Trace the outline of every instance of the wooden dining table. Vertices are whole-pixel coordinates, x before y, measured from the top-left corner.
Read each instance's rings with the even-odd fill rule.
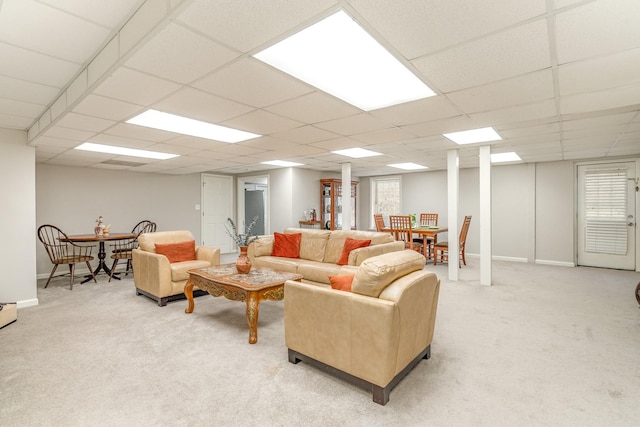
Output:
[[[62,238],[59,240],[63,242],[84,243],[92,243],[99,242],[98,259],[98,265],[94,271],[94,275],[98,274],[101,269],[109,276],[111,273],[111,269],[106,265],[105,260],[106,257],[105,242],[110,241],[129,239],[135,238],[136,234],[128,232],[126,233],[110,233],[102,235],[91,234],[71,235],[67,236],[67,238]],[[80,283],[84,283],[92,279],[92,275],[89,275]],[[114,278],[120,280],[120,278],[114,274]]]
[[[429,258],[428,248],[426,244],[426,239],[429,237],[433,238],[434,244],[437,243],[437,238],[438,234],[448,232],[448,227],[430,226],[418,226],[411,229],[412,234],[417,235],[423,239],[423,254],[428,260]],[[385,227],[379,231],[388,232],[392,232],[391,227]]]

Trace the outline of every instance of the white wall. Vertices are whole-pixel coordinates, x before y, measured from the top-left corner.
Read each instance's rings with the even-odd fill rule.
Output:
[[[168,175],[128,172],[104,169],[57,166],[38,164],[35,168],[36,192],[36,225],[51,224],[58,226],[67,234],[83,234],[92,233],[96,218],[102,214],[106,225],[111,224],[111,232],[129,232],[138,221],[145,219],[149,219],[157,223],[158,231],[184,229],[191,231],[197,241],[201,241],[200,232],[200,211],[195,211],[195,205],[201,203],[200,174],[178,175]],[[48,276],[51,270],[51,264],[41,243],[38,241],[36,250],[37,256],[37,274]]]
[[[320,216],[320,180],[324,175],[320,172],[307,169],[292,168],[293,192],[295,196],[292,201],[292,207],[294,224],[291,226],[299,227],[298,221],[302,218],[304,211],[309,211],[315,207],[317,214],[319,220]]]
[[[0,196],[3,204],[0,210],[0,233],[2,240],[0,247],[0,270],[2,274],[0,281],[0,302],[19,302],[19,307],[37,305],[36,268],[36,226],[35,213],[36,199],[35,176],[35,148],[26,145],[27,138],[26,132],[0,128],[0,183]]]

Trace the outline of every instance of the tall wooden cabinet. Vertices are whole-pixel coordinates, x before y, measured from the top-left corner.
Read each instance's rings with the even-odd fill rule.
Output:
[[[333,230],[342,228],[343,218],[342,205],[343,207],[343,191],[342,180],[338,179],[321,179],[321,190],[320,213],[321,227],[327,229]],[[350,192],[352,212],[351,223],[352,229],[356,229],[357,207],[356,208],[357,194],[357,181],[351,181]]]

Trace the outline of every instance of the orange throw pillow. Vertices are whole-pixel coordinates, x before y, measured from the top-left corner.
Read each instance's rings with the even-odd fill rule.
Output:
[[[355,274],[350,275],[334,276],[329,276],[329,280],[332,288],[338,290],[346,291],[347,292],[351,292],[351,286],[355,276]]]
[[[299,258],[299,251],[302,233],[284,234],[276,232],[274,234],[274,241],[273,250],[271,254],[272,256],[276,256],[290,258]]]
[[[176,243],[164,244],[155,243],[156,254],[166,255],[170,263],[193,260],[196,260],[195,249],[195,240]]]
[[[339,259],[336,263],[338,265],[347,265],[350,252],[355,249],[369,246],[372,240],[358,240],[347,237],[344,243],[343,250],[341,255]]]

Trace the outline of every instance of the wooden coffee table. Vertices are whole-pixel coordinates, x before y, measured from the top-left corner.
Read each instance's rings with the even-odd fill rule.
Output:
[[[284,283],[288,280],[300,281],[303,277],[301,274],[282,272],[267,267],[253,267],[248,274],[241,274],[236,271],[235,264],[226,264],[214,267],[189,270],[189,279],[185,287],[185,292],[188,302],[188,307],[184,313],[192,313],[194,309],[193,289],[194,285],[215,297],[223,296],[232,301],[246,302],[246,316],[249,328],[249,343],[254,345],[257,341],[257,327],[260,301],[267,300],[278,301],[284,299]]]

